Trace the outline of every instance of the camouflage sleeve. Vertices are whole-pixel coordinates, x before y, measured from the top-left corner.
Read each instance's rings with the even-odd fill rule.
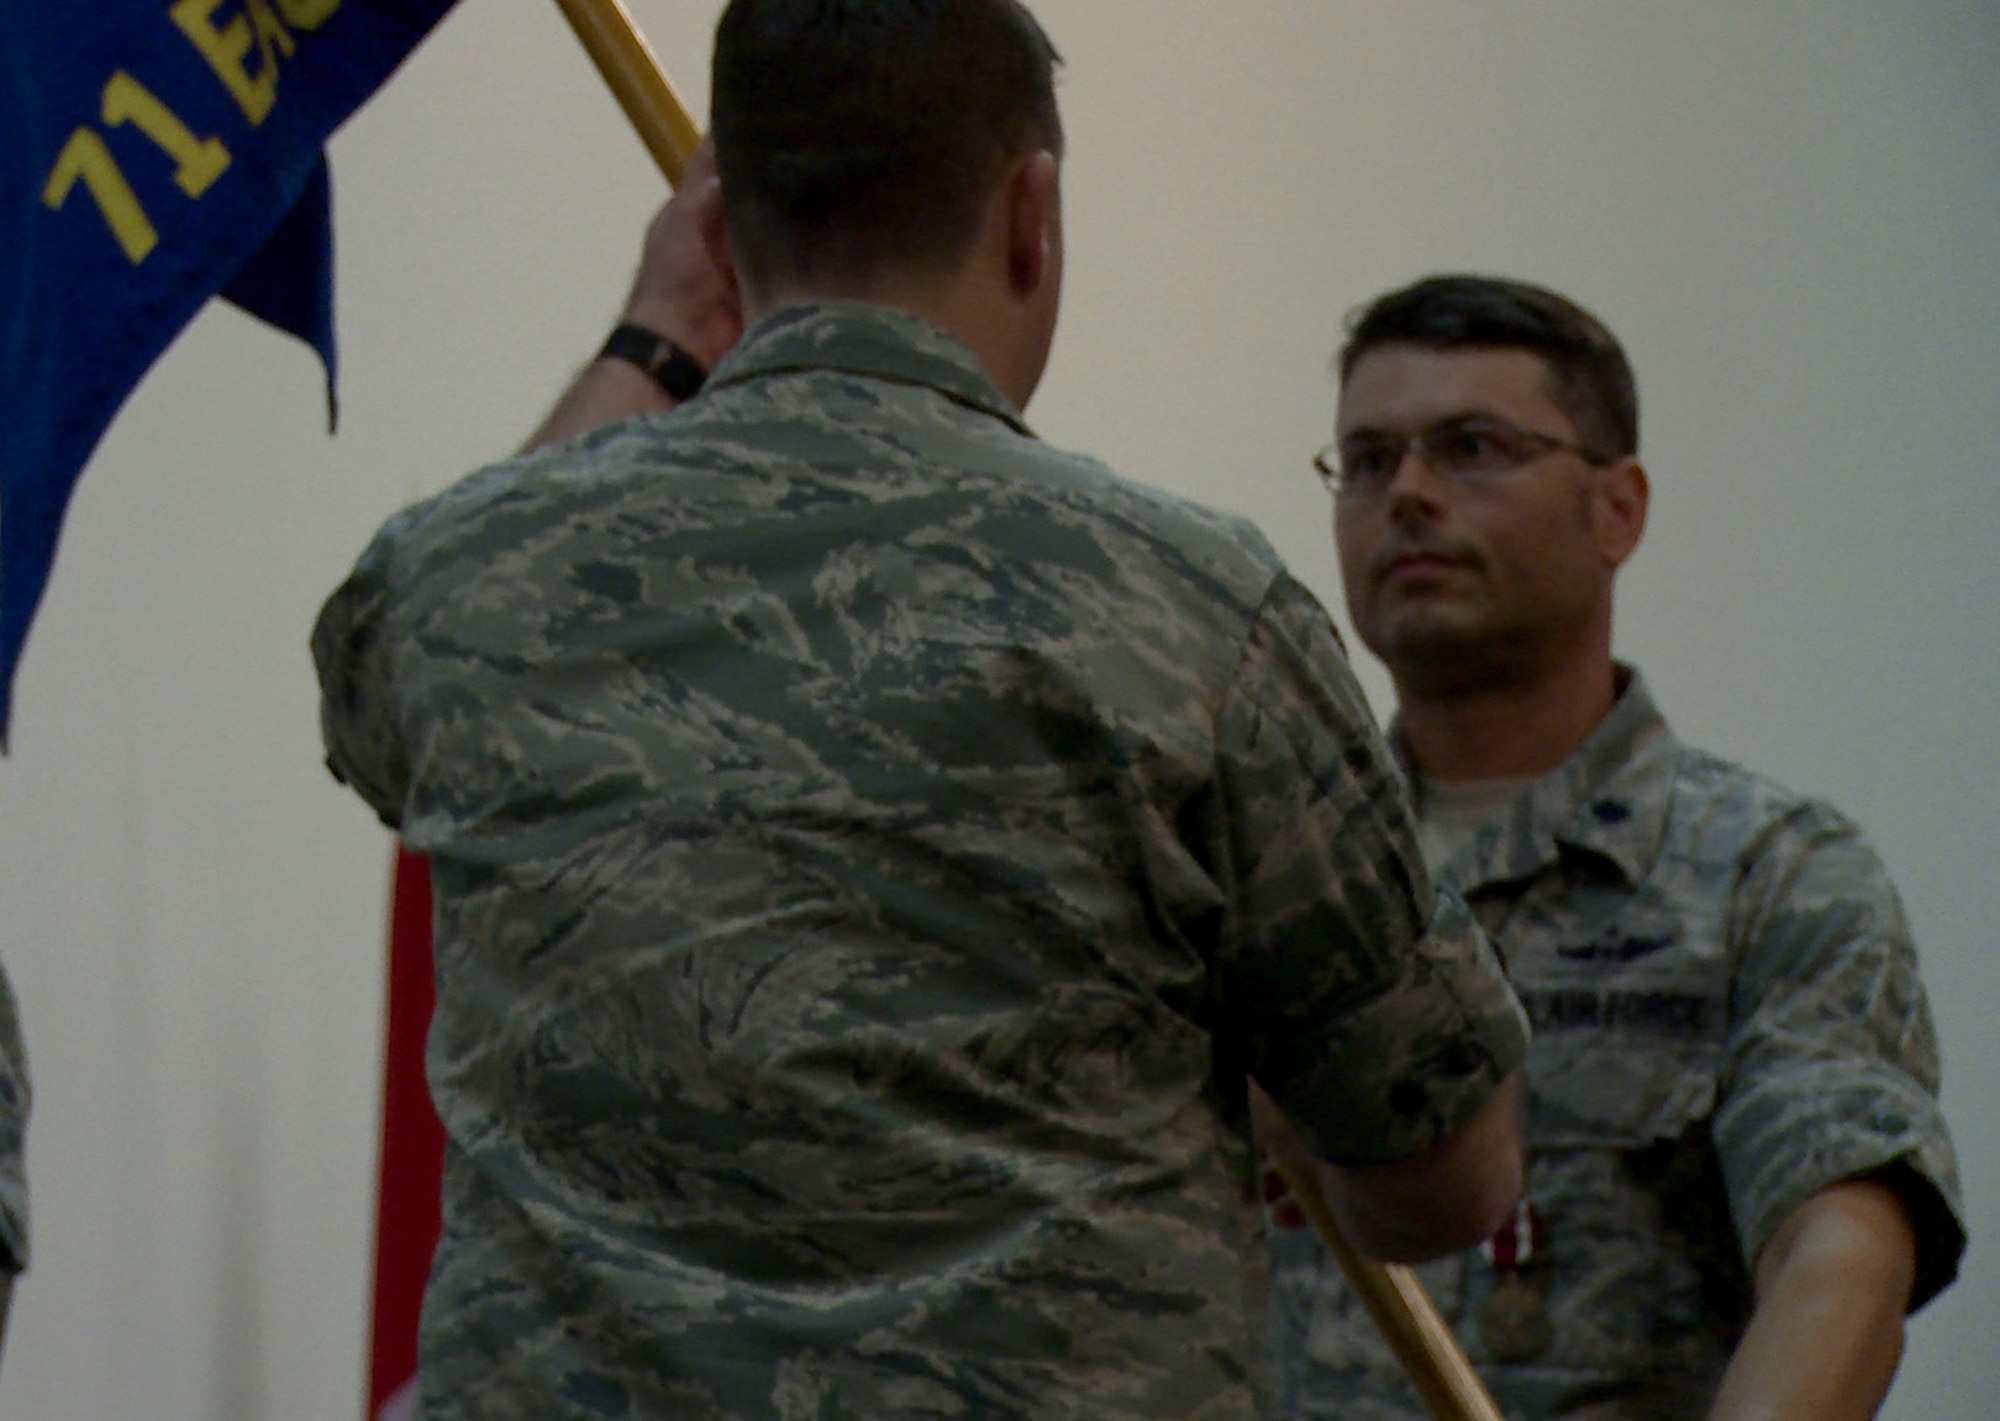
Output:
[[[1325,613],[1300,585],[1281,576],[1262,608],[1218,723],[1218,750],[1227,909],[1218,976],[1233,1026],[1242,1033],[1250,1073],[1294,1119],[1323,1158],[1349,1166],[1406,1158],[1473,1114],[1526,1053],[1526,1022],[1492,951],[1462,902],[1435,890],[1419,853],[1405,793]]]
[[[1847,1177],[1877,1173],[1899,1188],[1917,1232],[1919,1256],[1912,1312],[1955,1278],[1965,1239],[1954,1152],[1938,1103],[1940,1055],[1905,916],[1882,861],[1852,825],[1824,805],[1807,804],[1776,826],[1743,870],[1732,906],[1731,946],[1737,962],[1731,1034],[1714,1134],[1747,1263],[1788,1214],[1816,1192]]]
[[[310,640],[321,692],[321,726],[327,766],[335,778],[357,791],[389,828],[399,828],[409,778],[407,755],[391,717],[389,668],[390,645],[384,629],[391,558],[401,518],[386,525],[321,609]]]
[[[27,1059],[16,1000],[4,972],[0,972],[0,1287],[10,1275],[26,1269],[29,1258],[29,1200],[25,1158],[25,1136],[32,1097]],[[0,1308],[0,1327],[4,1326],[4,1308]]]

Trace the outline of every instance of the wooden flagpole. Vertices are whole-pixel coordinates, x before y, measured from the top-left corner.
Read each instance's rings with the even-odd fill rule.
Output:
[[[1471,1366],[1411,1269],[1374,1262],[1356,1251],[1341,1232],[1314,1171],[1295,1160],[1275,1160],[1307,1218],[1340,1265],[1437,1421],[1504,1421]],[[677,187],[702,132],[620,0],[555,0],[668,181]]]
[[[671,186],[678,186],[703,133],[620,0],[556,0],[581,42]]]
[[[1302,1212],[1340,1266],[1436,1421],[1504,1421],[1504,1418],[1413,1271],[1404,1265],[1386,1265],[1361,1255],[1344,1236],[1323,1191],[1316,1168],[1294,1155],[1274,1150],[1271,1159]]]

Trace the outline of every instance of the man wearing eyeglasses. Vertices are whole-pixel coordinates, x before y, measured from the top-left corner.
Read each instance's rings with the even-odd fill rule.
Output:
[[[1648,505],[1632,373],[1614,336],[1573,302],[1522,282],[1441,276],[1383,296],[1357,316],[1339,359],[1338,437],[1315,461],[1330,487],[1347,604],[1362,640],[1391,670],[1399,702],[1393,737],[1419,810],[1425,855],[1444,884],[1464,895],[1503,956],[1534,1024],[1530,1185],[1513,1222],[1484,1247],[1424,1268],[1425,1282],[1510,1418],[1603,1421],[1873,1417],[1898,1365],[1905,1317],[1953,1280],[1964,1241],[1952,1148],[1937,1105],[1938,1051],[1904,916],[1879,858],[1839,812],[1676,741],[1638,673],[1611,656],[1613,579],[1642,537]],[[1383,1421],[1426,1414],[1335,1268],[1274,1184],[1274,1415]]]

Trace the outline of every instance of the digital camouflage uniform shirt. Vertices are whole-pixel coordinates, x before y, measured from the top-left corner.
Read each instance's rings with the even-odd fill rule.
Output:
[[[1401,1158],[1473,1113],[1524,1052],[1518,1007],[1463,905],[1429,887],[1396,775],[1323,613],[1246,524],[1150,491],[1036,441],[965,348],[912,317],[836,302],[788,309],[756,327],[689,406],[485,471],[390,521],[325,608],[314,638],[331,766],[433,863],[438,988],[427,1070],[448,1138],[444,1231],[422,1323],[421,1412],[430,1421],[564,1421],[568,1418],[1235,1418],[1251,1416],[1268,1278],[1248,1156],[1243,1077],[1252,1071],[1335,1161]]]
[[[25,1157],[25,1139],[31,1100],[30,1076],[16,1000],[4,972],[0,970],[0,1333],[4,1333],[16,1277],[27,1268],[29,1257],[29,1204]]]
[[[1953,1279],[1964,1243],[1954,1157],[1938,1104],[1939,1054],[1903,911],[1878,856],[1841,814],[1676,741],[1635,673],[1613,712],[1569,763],[1528,787],[1499,820],[1462,840],[1439,869],[1488,930],[1532,1019],[1529,1197],[1543,1224],[1543,1250],[1519,1278],[1542,1299],[1550,1327],[1546,1349],[1531,1361],[1497,1362],[1478,1321],[1500,1279],[1489,1254],[1474,1250],[1418,1271],[1512,1421],[1698,1421],[1706,1412],[1752,1306],[1750,1264],[1781,1219],[1820,1188],[1854,1175],[1883,1171],[1909,1204],[1920,1251],[1913,1310]],[[1275,1416],[1353,1421],[1422,1421],[1427,1415],[1333,1265],[1281,1201],[1273,1211]]]

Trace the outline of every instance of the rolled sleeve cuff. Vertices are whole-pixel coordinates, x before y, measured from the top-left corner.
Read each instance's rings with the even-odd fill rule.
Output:
[[[1894,1186],[1908,1210],[1917,1246],[1917,1270],[1908,1311],[1915,1312],[1955,1279],[1966,1241],[1955,1154],[1936,1100],[1906,1076],[1886,1068],[1856,1079],[1854,1062],[1843,1061],[1786,1073],[1783,1090],[1740,1093],[1727,1104],[1716,1121],[1716,1138],[1737,1229],[1749,1266],[1786,1217],[1817,1192],[1843,1180],[1867,1175]]]
[[[1473,1116],[1509,1074],[1523,1066],[1528,1042],[1528,1022],[1491,946],[1461,899],[1441,891],[1429,926],[1407,953],[1402,975],[1372,1002],[1343,1016],[1318,1057],[1275,1094],[1323,1158],[1348,1168],[1387,1163],[1412,1156]]]

